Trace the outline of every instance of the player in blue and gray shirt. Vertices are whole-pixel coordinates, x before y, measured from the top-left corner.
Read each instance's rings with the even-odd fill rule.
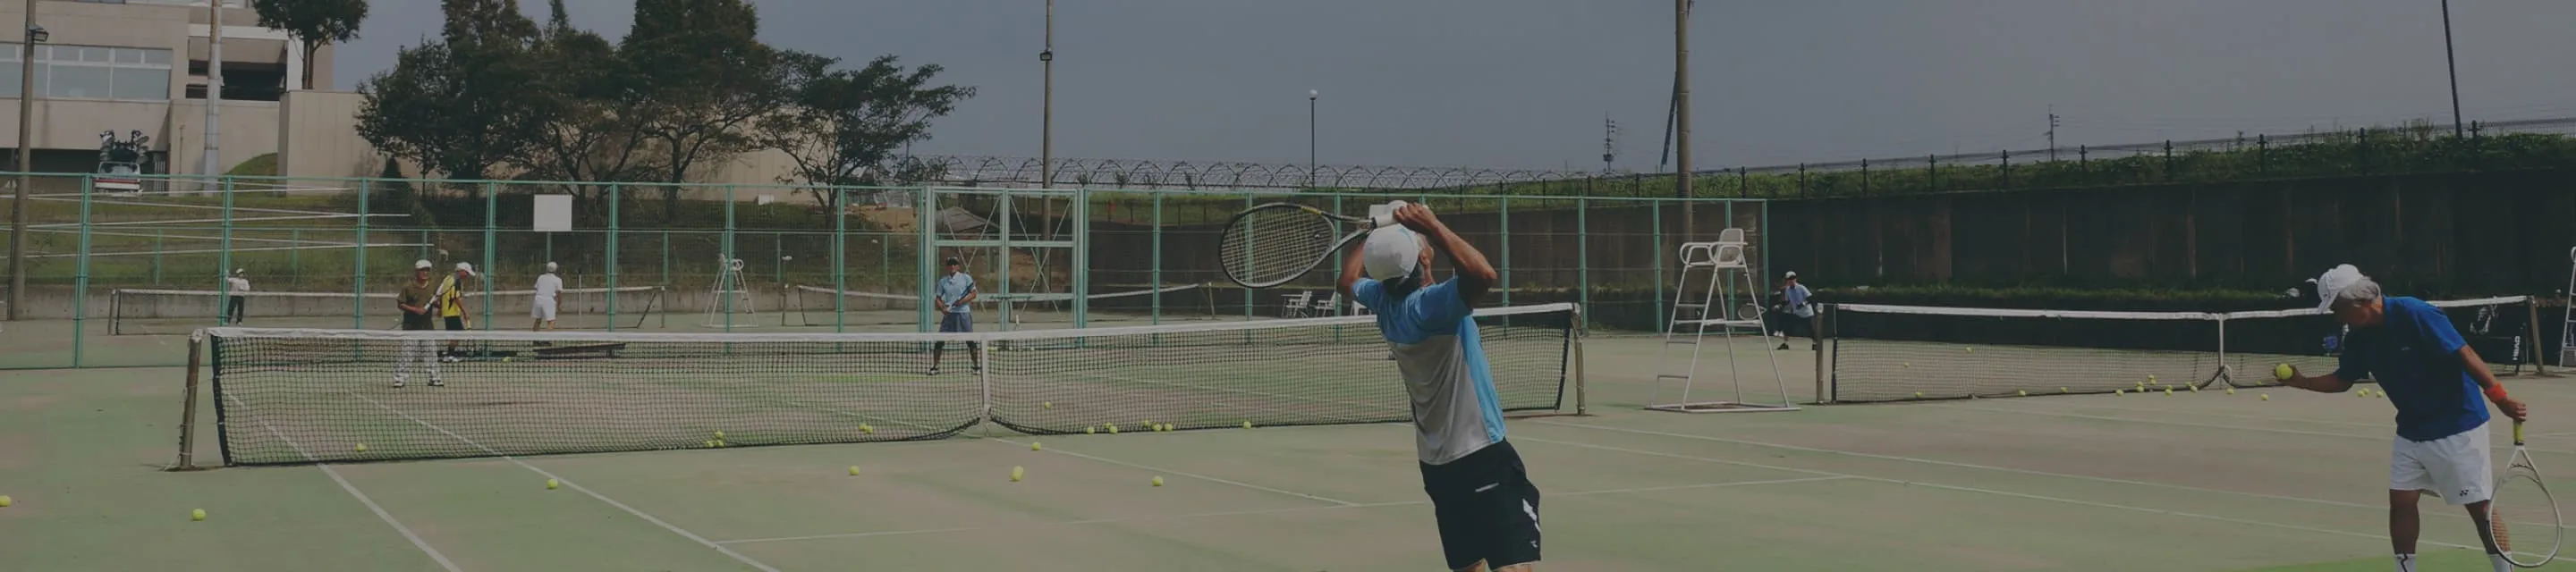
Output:
[[[2519,421],[2526,416],[2526,405],[2511,398],[2441,309],[2413,297],[2384,296],[2380,286],[2350,265],[2341,265],[2315,280],[2323,309],[2331,310],[2338,322],[2350,328],[2336,372],[2322,377],[2306,377],[2291,369],[2285,385],[2332,394],[2349,390],[2355,380],[2374,378],[2397,410],[2389,490],[2391,540],[2398,572],[2415,572],[2415,550],[2421,523],[2416,507],[2420,494],[2429,491],[2455,506],[2464,506],[2485,546],[2493,546],[2487,510],[2494,491],[2487,422],[2489,401],[2508,417]],[[2511,563],[2489,550],[2492,571],[2513,571]]]
[[[960,259],[952,257],[945,260],[947,274],[936,282],[935,301],[941,316],[938,332],[973,332],[973,323],[970,304],[979,296],[973,278],[964,272]],[[945,342],[934,342],[933,351],[933,363],[928,371],[930,375],[938,376]],[[976,372],[981,372],[982,364],[979,342],[966,342]]]
[[[1390,214],[1398,225],[1378,228],[1345,260],[1340,289],[1344,294],[1373,309],[1380,332],[1389,341],[1411,403],[1420,470],[1435,512],[1439,537],[1450,569],[1460,571],[1526,572],[1540,559],[1539,492],[1529,481],[1520,456],[1505,439],[1504,419],[1472,312],[1498,275],[1480,252],[1440,222],[1428,208],[1397,201]],[[1427,270],[1435,253],[1448,253],[1456,273],[1449,280],[1433,282]]]

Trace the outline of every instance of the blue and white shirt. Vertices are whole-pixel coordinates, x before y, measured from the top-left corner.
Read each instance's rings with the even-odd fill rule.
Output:
[[[1357,301],[1377,311],[1375,315],[1380,332],[1390,342],[1409,397],[1417,436],[1418,459],[1426,465],[1445,465],[1505,439],[1504,417],[1470,306],[1460,297],[1454,278],[1407,293],[1401,300],[1388,300],[1386,287],[1375,279],[1361,279],[1351,287]]]
[[[2441,439],[2483,426],[2490,418],[2481,388],[2467,370],[2458,352],[2467,344],[2443,310],[2412,297],[2384,297],[2385,319],[2379,327],[2353,330],[2346,340],[2334,377],[2347,381],[2374,378],[2396,408],[2397,436],[2420,442]]]
[[[971,313],[971,305],[958,303],[975,290],[974,280],[965,272],[958,272],[942,278],[937,282],[936,299],[941,309],[956,313],[964,314]]]
[[[1784,295],[1791,314],[1800,318],[1812,318],[1816,314],[1813,306],[1808,303],[1811,293],[1803,284],[1793,283],[1785,290]]]

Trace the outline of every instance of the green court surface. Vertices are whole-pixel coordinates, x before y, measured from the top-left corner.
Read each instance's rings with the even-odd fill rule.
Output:
[[[984,425],[944,440],[163,471],[175,460],[181,368],[0,371],[0,489],[15,505],[0,509],[0,570],[1397,570],[1439,570],[1441,559],[1406,424],[1375,424],[1031,437]],[[1655,338],[1596,336],[1586,342],[1591,415],[1513,419],[1508,430],[1543,493],[1546,570],[2388,570],[2384,499],[2391,409],[2384,399],[2280,389],[2044,397],[1808,407],[1796,412],[1692,415],[1643,411],[1655,365]],[[2515,377],[2506,381],[2535,411],[2533,447],[2543,472],[2576,476],[2576,409],[2576,389],[2563,378]],[[2484,570],[2468,521],[2457,509],[2426,501],[2423,570]],[[1778,355],[1797,399],[1812,393],[1814,354],[1799,349]],[[1746,345],[1748,387],[1773,392],[1757,346]],[[202,415],[199,463],[220,463],[211,415]]]

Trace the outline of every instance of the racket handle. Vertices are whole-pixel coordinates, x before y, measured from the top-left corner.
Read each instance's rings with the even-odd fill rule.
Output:
[[[2513,440],[2517,445],[2521,445],[2525,441],[2524,434],[2524,421],[2517,420],[2512,423],[2513,435]]]

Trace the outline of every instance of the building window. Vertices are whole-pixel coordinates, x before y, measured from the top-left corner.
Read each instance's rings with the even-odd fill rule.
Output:
[[[169,99],[172,54],[171,50],[61,45],[39,45],[36,50],[35,87],[46,98],[164,101]],[[20,66],[24,64],[20,44],[0,44],[0,97],[17,97],[20,92],[19,80]]]

